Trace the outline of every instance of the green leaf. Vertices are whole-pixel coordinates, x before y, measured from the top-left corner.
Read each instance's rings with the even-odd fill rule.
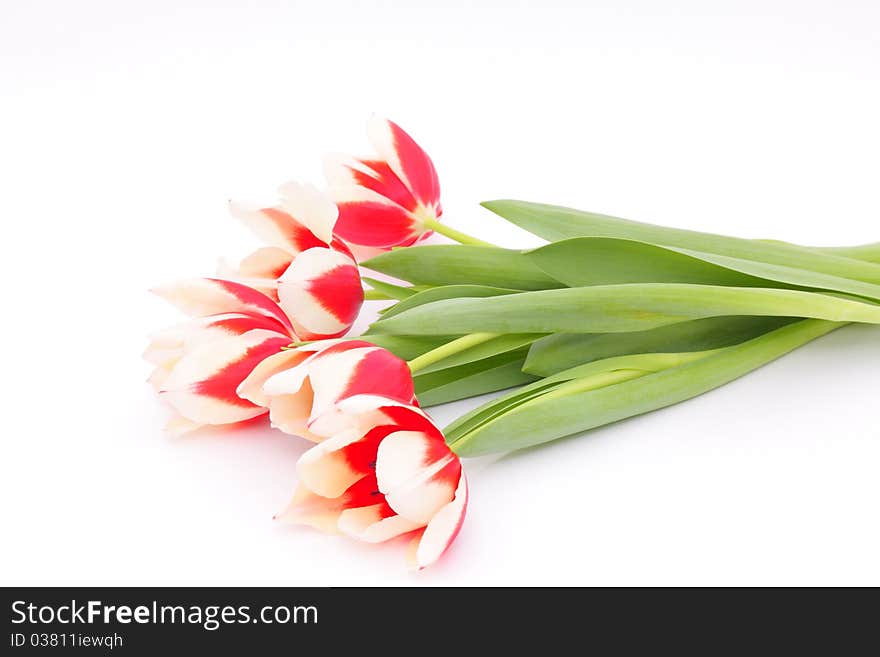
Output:
[[[836,323],[808,320],[787,326],[739,345],[727,348],[715,354],[678,367],[650,374],[614,385],[567,395],[559,395],[557,390],[530,400],[494,418],[449,443],[460,456],[476,456],[488,453],[521,449],[579,433],[603,425],[680,402],[714,389],[770,362],[790,351],[839,327]]]
[[[732,315],[800,317],[849,322],[880,323],[880,306],[824,294],[794,290],[679,284],[625,284],[527,292],[483,299],[446,299],[411,309],[389,319],[376,322],[371,328],[372,333],[423,335],[487,332],[494,333],[593,333],[639,331],[693,319]]]
[[[432,406],[509,388],[533,381],[537,378],[524,373],[521,369],[525,356],[526,348],[501,354],[484,360],[425,374],[417,374],[414,378],[417,398],[422,406]]]
[[[501,354],[515,350],[520,350],[524,355],[528,351],[520,349],[531,344],[536,340],[542,337],[546,334],[503,334],[489,340],[458,352],[438,362],[419,370],[418,374],[423,375],[437,371],[483,360]]]
[[[880,285],[880,264],[858,260],[782,242],[751,240],[659,226],[557,206],[511,200],[496,200],[483,203],[484,207],[522,228],[549,241],[554,241],[574,237],[613,237],[633,240],[670,247],[674,247],[821,273]]]
[[[550,335],[535,342],[531,347],[523,369],[528,373],[540,376],[549,376],[555,373],[580,364],[622,355],[661,352],[671,353],[709,350],[734,345],[761,335],[798,320],[785,317],[765,317],[736,316],[707,318],[673,324],[645,331],[621,333],[577,334],[561,333]]]
[[[417,293],[387,309],[387,312],[383,314],[383,319],[391,317],[411,308],[444,299],[466,297],[477,297],[481,298],[515,293],[519,291],[478,285],[446,285],[428,289]]]
[[[628,377],[638,376],[683,364],[715,352],[696,352],[678,354],[670,353],[648,354],[635,354],[610,358],[578,366],[539,380],[489,402],[475,409],[459,418],[444,429],[444,433],[448,442],[452,442],[480,426],[522,404],[556,389],[571,380],[588,378],[592,379],[617,372],[629,372]]]
[[[401,248],[379,255],[360,264],[365,267],[419,285],[442,286],[460,284],[469,284],[523,290],[536,290],[560,287],[559,283],[536,266],[520,251],[487,247],[454,245],[427,245]]]
[[[628,239],[597,237],[583,237],[561,240],[526,253],[541,269],[564,284],[570,286],[649,282],[658,283],[687,283],[763,287],[785,287],[813,288],[838,292],[880,300],[880,286],[859,281],[807,270],[679,248],[661,246]]]
[[[372,289],[376,290],[394,299],[402,300],[412,296],[419,291],[411,287],[400,286],[368,277],[362,277],[362,281],[370,285]]]
[[[549,275],[569,287],[633,283],[686,283],[762,287],[768,287],[768,280],[744,274],[668,248],[626,239],[598,237],[581,237],[561,240],[527,252],[527,256]]]

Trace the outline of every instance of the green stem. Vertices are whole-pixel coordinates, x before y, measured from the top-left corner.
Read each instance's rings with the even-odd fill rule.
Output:
[[[463,232],[457,230],[432,218],[423,220],[423,225],[433,231],[448,237],[453,240],[462,244],[489,247],[497,248],[496,245],[490,243],[471,236]]]
[[[421,355],[408,362],[410,370],[413,374],[433,364],[469,348],[480,344],[496,337],[499,334],[491,333],[475,333],[463,336]]]

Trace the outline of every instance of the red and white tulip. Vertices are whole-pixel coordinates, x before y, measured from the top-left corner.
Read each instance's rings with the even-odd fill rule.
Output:
[[[460,460],[448,447],[441,432],[421,409],[373,395],[359,395],[339,402],[335,411],[350,417],[346,428],[335,433],[303,454],[297,463],[298,487],[288,507],[276,517],[296,523],[310,525],[324,531],[344,534],[366,542],[379,543],[404,534],[412,534],[410,564],[419,569],[434,563],[447,550],[459,532],[465,516],[468,498],[467,482]]]
[[[340,211],[334,232],[349,244],[382,249],[410,245],[430,234],[431,228],[426,224],[437,220],[442,215],[439,180],[434,166],[429,156],[411,137],[396,124],[384,119],[374,118],[369,125],[369,137],[377,153],[376,157],[367,159],[339,157],[329,158],[325,167],[331,195]]]
[[[189,321],[155,333],[143,357],[155,366],[149,381],[176,413],[166,426],[169,432],[179,434],[207,425],[229,424],[247,420],[266,413],[266,409],[238,396],[236,390],[239,385],[262,360],[279,352],[295,338],[292,324],[278,304],[263,294],[239,283],[214,279],[191,279],[155,289],[156,293],[194,318]]]
[[[341,336],[346,333],[354,322],[363,302],[363,290],[356,262],[349,248],[332,234],[339,213],[332,201],[313,187],[290,182],[280,188],[281,201],[277,207],[248,206],[237,203],[230,203],[231,213],[244,222],[260,238],[268,244],[246,257],[237,267],[224,269],[223,274],[247,284],[275,299],[290,319],[299,340],[316,340]]]
[[[329,340],[309,344],[272,355],[260,362],[237,388],[238,395],[244,399],[268,409],[271,424],[282,431],[317,442],[327,435],[348,427],[349,415],[338,411],[336,404],[349,397],[366,394],[381,395],[398,403],[415,404],[414,386],[408,363],[390,352],[365,341],[351,340]]]

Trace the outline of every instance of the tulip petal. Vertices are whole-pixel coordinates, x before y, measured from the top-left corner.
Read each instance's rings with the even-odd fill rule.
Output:
[[[261,292],[277,302],[277,280],[290,265],[294,256],[287,251],[277,247],[263,247],[255,251],[237,264],[233,264],[222,260],[218,268],[218,277],[244,284]]]
[[[309,230],[318,238],[324,242],[323,247],[331,243],[338,214],[337,208],[330,198],[311,185],[303,184],[290,180],[279,188],[282,207],[298,222]]]
[[[388,351],[371,345],[369,346],[322,354],[322,358],[312,361],[309,374],[315,394],[311,423],[332,409],[336,403],[346,398],[364,394],[378,395],[400,402],[409,402],[414,395],[414,385],[407,363]]]
[[[204,424],[192,421],[182,416],[176,414],[169,419],[165,425],[164,430],[167,435],[174,437],[178,437],[196,430],[204,426]]]
[[[324,437],[313,433],[308,427],[308,418],[313,406],[314,394],[308,377],[309,373],[308,363],[313,356],[307,356],[305,360],[288,369],[284,369],[268,377],[262,387],[262,396],[267,399],[270,413],[270,421],[272,426],[286,433],[299,436],[314,442],[320,442]],[[288,350],[300,354],[309,352],[302,350]]]
[[[373,191],[386,198],[410,212],[417,210],[418,204],[412,193],[394,172],[388,164],[380,160],[363,160],[336,155],[326,157],[324,164],[325,175],[331,187],[364,187]]]
[[[236,389],[236,393],[241,397],[257,405],[268,408],[270,404],[270,397],[265,394],[263,387],[266,381],[277,373],[285,371],[296,366],[309,356],[303,352],[289,349],[272,355],[262,360],[242,382]]]
[[[248,419],[263,414],[265,410],[238,396],[235,391],[238,386],[263,359],[277,352],[289,342],[289,338],[272,331],[257,329],[238,336],[219,338],[198,346],[178,360],[163,383],[160,392],[161,396],[184,417],[194,422],[205,424],[225,424]]]
[[[158,365],[152,372],[148,378],[147,381],[157,393],[160,391],[171,371],[171,366],[165,365]]]
[[[289,320],[278,304],[264,294],[242,284],[231,281],[209,278],[197,278],[180,281],[175,283],[154,288],[154,292],[191,316],[198,317],[226,313],[256,314],[274,319],[279,323],[277,330],[286,333],[291,333],[293,329]]]
[[[468,489],[465,475],[462,470],[454,499],[438,511],[430,521],[418,541],[412,565],[418,569],[431,565],[441,557],[457,536],[462,526],[466,512],[468,497]]]
[[[262,316],[237,313],[225,313],[191,320],[156,332],[151,335],[151,341],[143,354],[143,358],[157,367],[147,380],[158,393],[177,361],[189,351],[200,345],[215,339],[232,335],[240,335],[250,330],[261,328],[274,331],[278,325],[274,320]]]
[[[262,398],[268,400],[272,424],[283,431],[318,442],[325,437],[356,426],[354,421],[333,405],[346,395],[357,394],[357,388],[348,386],[352,377],[360,381],[359,385],[385,388],[391,394],[397,394],[393,385],[395,372],[387,366],[374,368],[375,379],[369,380],[358,374],[358,367],[372,351],[383,351],[369,343],[358,340],[324,340],[305,345],[289,351],[307,355],[306,359],[287,369],[282,368],[276,373],[269,375],[262,386]],[[386,352],[391,359],[397,360],[396,376],[404,376],[402,399],[409,402],[413,394],[411,378],[405,362]],[[366,360],[368,368],[372,362],[381,363],[384,359],[373,357]],[[397,403],[381,397],[379,403]],[[373,425],[363,426],[363,433]]]
[[[439,180],[434,166],[429,156],[410,136],[395,123],[378,117],[373,117],[368,126],[368,134],[379,156],[387,162],[393,172],[412,192],[416,200],[427,209],[435,209],[439,206],[440,192]]]
[[[357,266],[349,257],[328,248],[314,248],[299,254],[278,281],[278,294],[280,306],[291,319],[297,334],[302,339],[336,337],[347,332],[355,320],[363,302],[363,291]]]
[[[363,478],[367,473],[364,469],[356,467],[347,457],[345,448],[359,441],[362,436],[355,431],[344,432],[316,445],[305,452],[297,462],[297,473],[301,482],[311,491],[323,497],[334,498],[341,496],[353,485]]]
[[[429,418],[417,408],[413,408],[415,397],[407,401],[391,399],[380,395],[359,394],[342,399],[309,422],[309,427],[312,432],[321,436],[331,436],[342,431],[354,429],[363,434],[380,425],[401,425],[405,428],[428,431],[434,429],[442,441],[442,434],[434,427]]]
[[[231,335],[241,335],[253,329],[262,329],[277,332],[279,327],[276,321],[264,316],[239,313],[224,313],[193,319],[155,332],[150,336],[151,341],[143,355],[144,359],[156,365],[173,363],[187,350],[210,340]]]
[[[386,248],[411,244],[420,236],[424,228],[416,217],[398,204],[373,190],[358,186],[332,187],[329,192],[338,206],[339,214],[335,231],[345,241],[362,246]]]
[[[380,491],[384,494],[388,503],[397,513],[422,524],[427,524],[441,508],[452,500],[461,475],[461,466],[457,457],[451,452],[446,444],[427,434],[419,431],[398,431],[389,435],[379,444],[376,460],[376,475]]]
[[[297,436],[313,442],[321,442],[324,437],[311,431],[307,420],[311,407],[313,396],[310,384],[307,380],[298,394],[273,397],[269,405],[269,416],[271,426],[287,434]]]
[[[256,205],[230,201],[229,206],[230,213],[251,229],[254,234],[262,241],[271,246],[282,250],[293,256],[310,248],[326,246],[330,239],[325,240],[318,236],[303,222],[289,213],[286,208],[262,207]]]
[[[337,522],[340,514],[344,508],[344,501],[339,499],[330,499],[316,495],[302,485],[298,485],[293,497],[283,511],[274,516],[275,519],[296,524],[307,525],[326,533],[338,533]]]
[[[338,516],[337,527],[341,532],[356,539],[371,543],[379,543],[409,532],[418,529],[421,525],[396,514],[384,502],[370,506],[346,509]]]
[[[260,248],[256,250],[241,261],[238,270],[239,274],[246,277],[273,279],[279,278],[292,262],[293,256],[290,252],[278,247],[269,246]]]

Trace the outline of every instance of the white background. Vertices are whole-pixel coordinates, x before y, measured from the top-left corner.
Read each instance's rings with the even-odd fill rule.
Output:
[[[144,381],[150,368],[139,359],[150,331],[180,319],[146,288],[177,277],[212,273],[218,256],[242,257],[256,243],[224,210],[227,198],[272,200],[276,184],[293,177],[320,182],[320,157],[327,151],[367,152],[364,122],[373,111],[396,119],[430,151],[441,174],[447,223],[508,246],[536,243],[476,206],[479,200],[506,197],[552,202],[680,227],[830,245],[880,240],[880,4],[865,2],[404,2],[33,1],[0,3],[0,196],[3,280],[2,583],[39,585],[644,584],[880,584],[878,386],[880,329],[849,327],[721,390],[694,401],[526,453],[468,463],[472,496],[466,525],[444,561],[418,575],[406,572],[401,544],[371,547],[271,522],[294,488],[294,465],[306,442],[265,429],[168,439],[161,433],[166,414]],[[440,422],[450,421],[465,405],[436,410]]]

